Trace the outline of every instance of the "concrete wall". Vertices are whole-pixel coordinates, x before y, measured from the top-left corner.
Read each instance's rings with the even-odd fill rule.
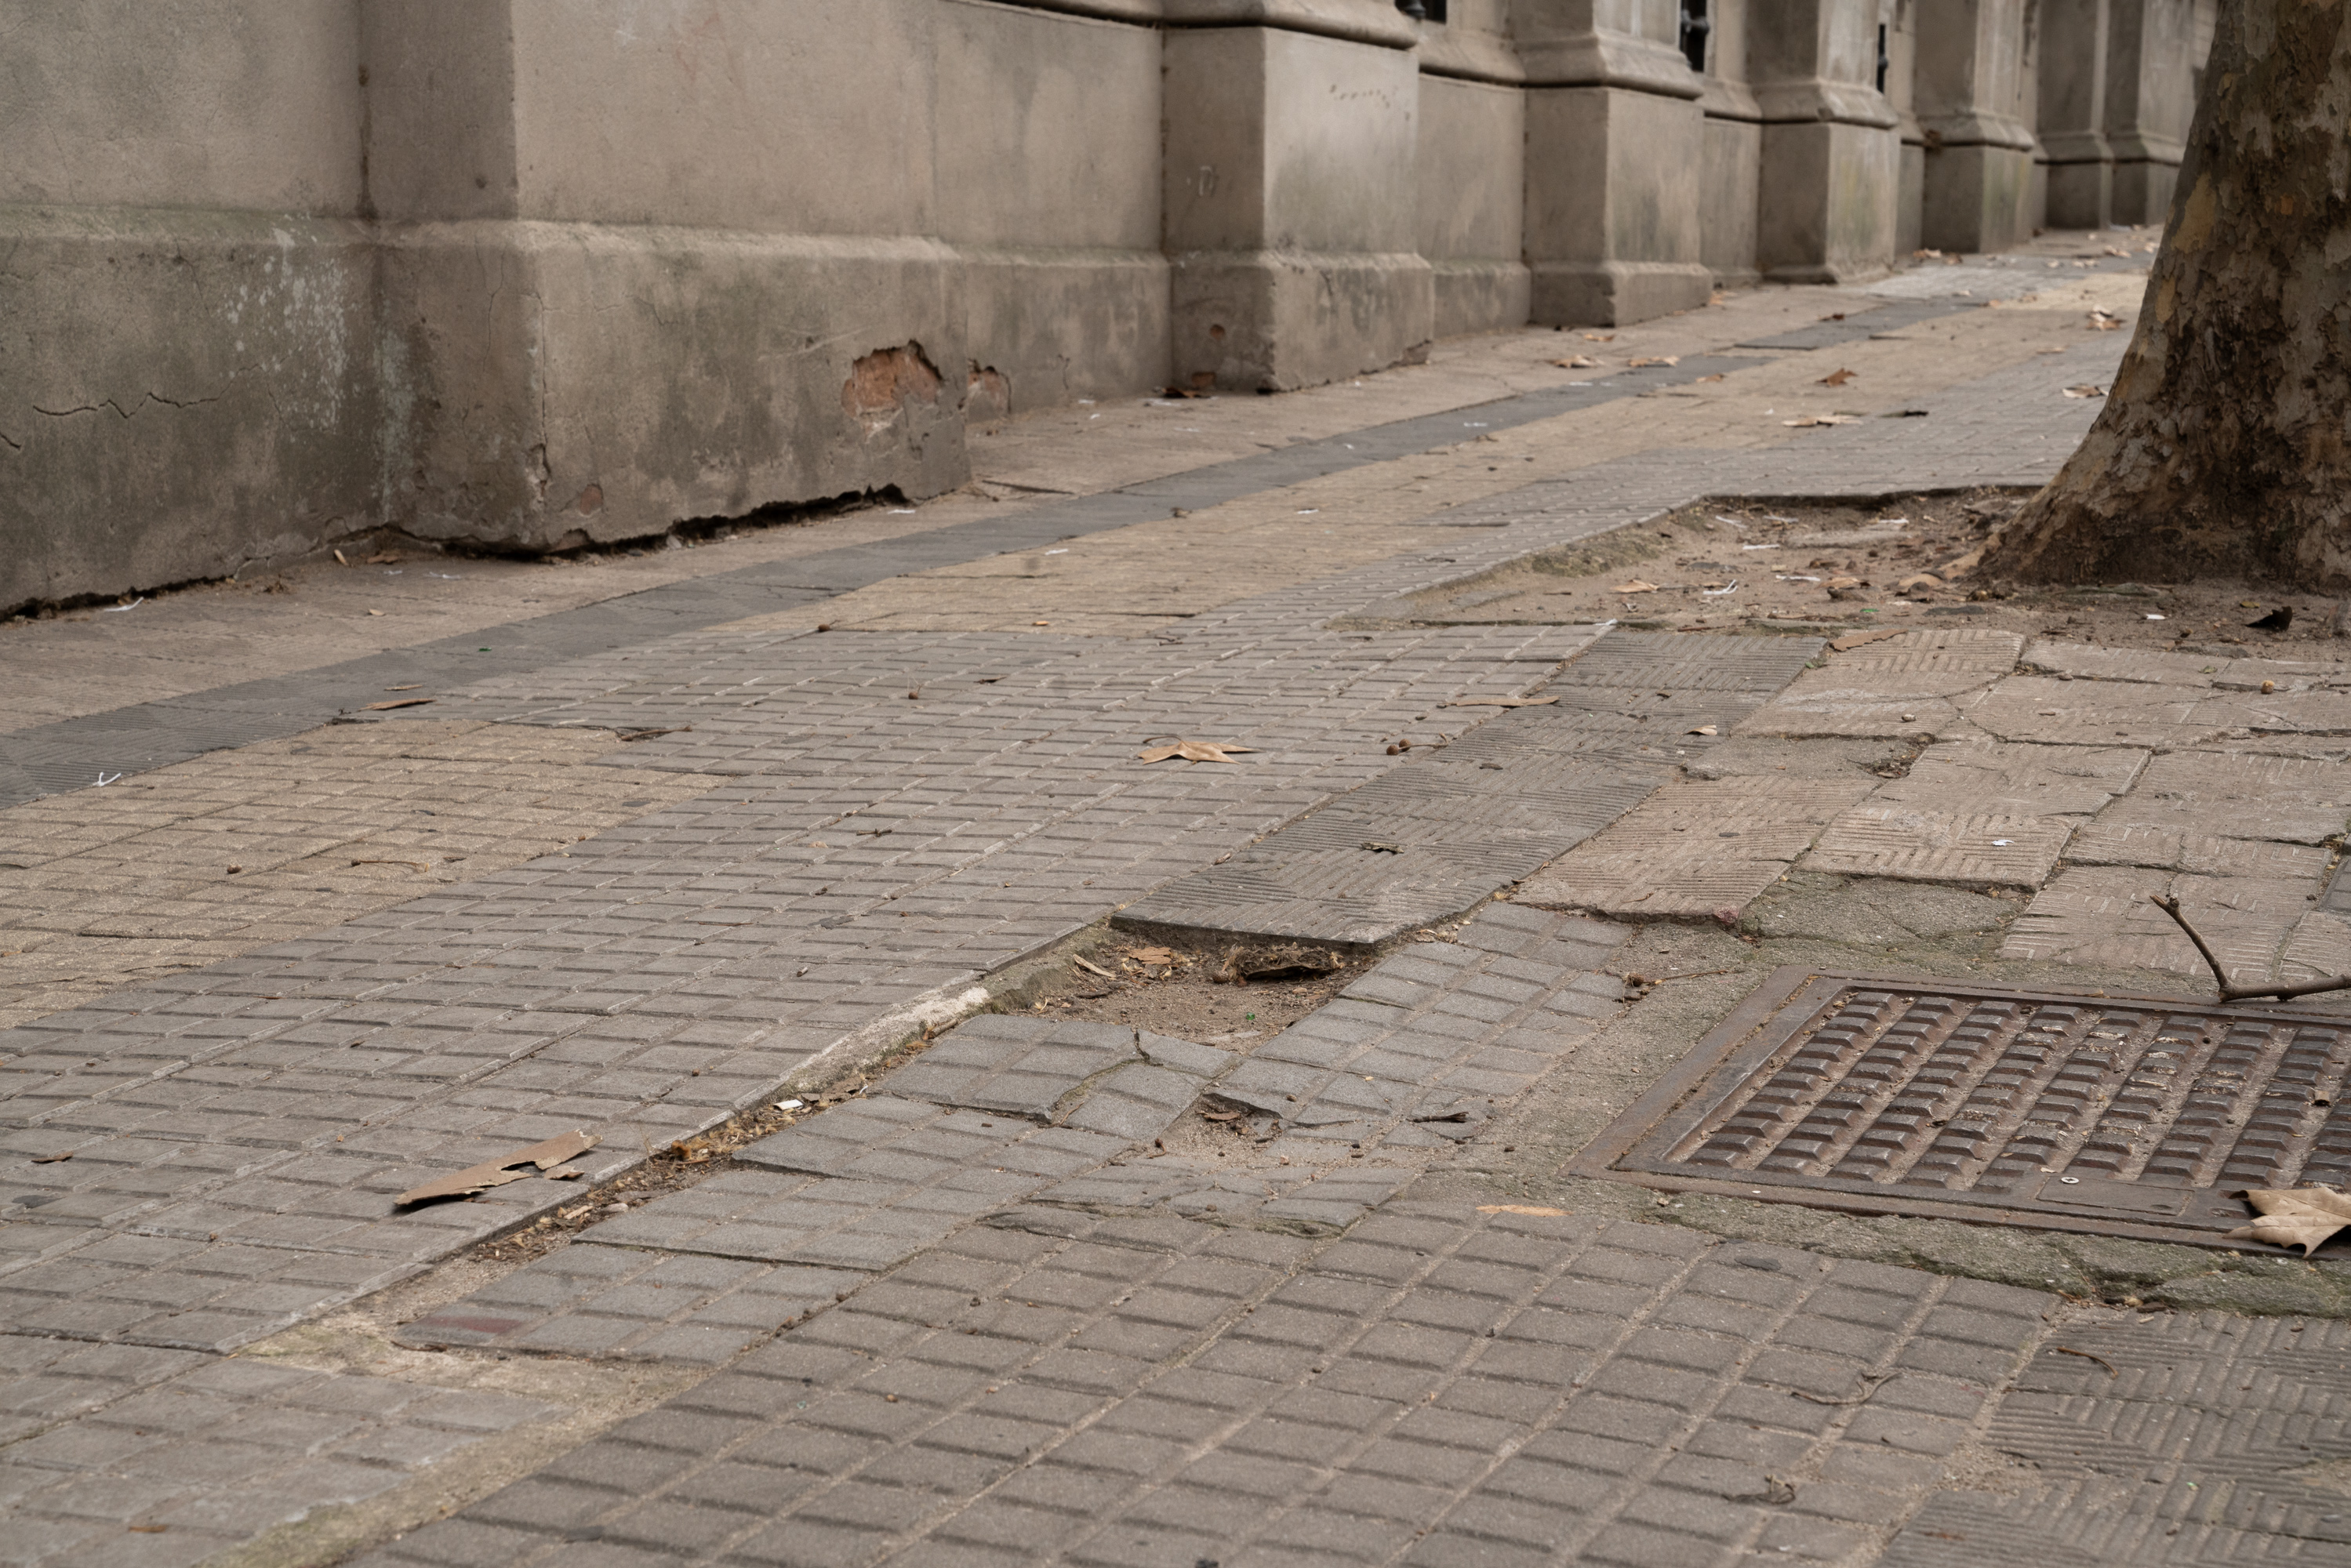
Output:
[[[1679,0],[1451,0],[1443,23],[1409,20],[1388,0],[24,0],[0,13],[0,607],[141,590],[300,555],[371,528],[524,551],[640,537],[692,518],[884,488],[927,496],[964,481],[967,429],[1017,411],[1186,383],[1276,391],[1412,361],[1433,337],[1539,322],[1621,323],[1700,303],[1717,280],[1855,278],[1883,271],[1931,225],[1981,246],[2014,234],[2040,97],[2085,131],[2115,217],[2164,206],[2213,0],[2037,0],[2088,6],[2100,69],[2090,106],[2035,41],[2028,0],[1714,0],[1695,67]]]

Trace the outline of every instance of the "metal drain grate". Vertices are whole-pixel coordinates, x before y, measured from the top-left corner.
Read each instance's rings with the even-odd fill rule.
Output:
[[[2248,1186],[2351,1184],[2351,1019],[2294,1008],[2013,990],[1908,977],[1837,975],[1790,968],[1774,974],[1670,1076],[1608,1127],[1570,1168],[1576,1174],[1867,1213],[1940,1217],[2209,1245],[2252,1218],[2239,1193]]]

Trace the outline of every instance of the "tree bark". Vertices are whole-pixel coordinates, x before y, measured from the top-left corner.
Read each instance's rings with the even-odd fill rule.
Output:
[[[2325,591],[2351,587],[2351,0],[2225,0],[2170,215],[2129,346],[2098,421],[2058,476],[1986,546],[1984,573],[2035,581],[2177,580],[2203,574],[2263,578]]]

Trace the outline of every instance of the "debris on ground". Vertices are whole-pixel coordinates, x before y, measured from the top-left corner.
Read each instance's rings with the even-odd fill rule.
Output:
[[[598,1136],[575,1131],[474,1166],[402,1193],[394,1200],[397,1207],[407,1207],[437,1198],[467,1197],[540,1173],[550,1171],[598,1145]],[[529,1165],[534,1170],[518,1168]]]
[[[1209,762],[1230,763],[1236,760],[1234,754],[1253,752],[1257,749],[1232,743],[1217,743],[1186,739],[1173,744],[1151,747],[1134,755],[1148,764],[1179,758],[1192,763]]]

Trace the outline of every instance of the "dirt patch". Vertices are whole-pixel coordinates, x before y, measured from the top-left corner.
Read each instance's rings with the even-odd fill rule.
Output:
[[[1101,974],[1073,964],[1060,983],[1041,987],[1029,1012],[1130,1025],[1154,1032],[1246,1052],[1330,1000],[1374,961],[1369,956],[1353,957],[1318,946],[1290,954],[1275,943],[1207,943],[1182,948],[1144,940],[1117,937],[1090,949],[1085,961]]]
[[[1883,498],[1868,503],[1753,498],[1711,500],[1567,549],[1531,557],[1476,579],[1426,591],[1408,601],[1407,619],[1417,623],[1552,623],[1610,621],[1635,629],[1776,632],[1974,625],[2117,647],[2222,653],[2230,656],[2351,657],[2351,643],[2334,635],[2335,601],[2228,578],[2174,584],[2102,583],[2064,588],[2027,587],[1989,579],[1973,569],[1971,557],[2032,492],[1979,489]],[[2277,629],[2274,617],[2288,610],[2292,624]]]

